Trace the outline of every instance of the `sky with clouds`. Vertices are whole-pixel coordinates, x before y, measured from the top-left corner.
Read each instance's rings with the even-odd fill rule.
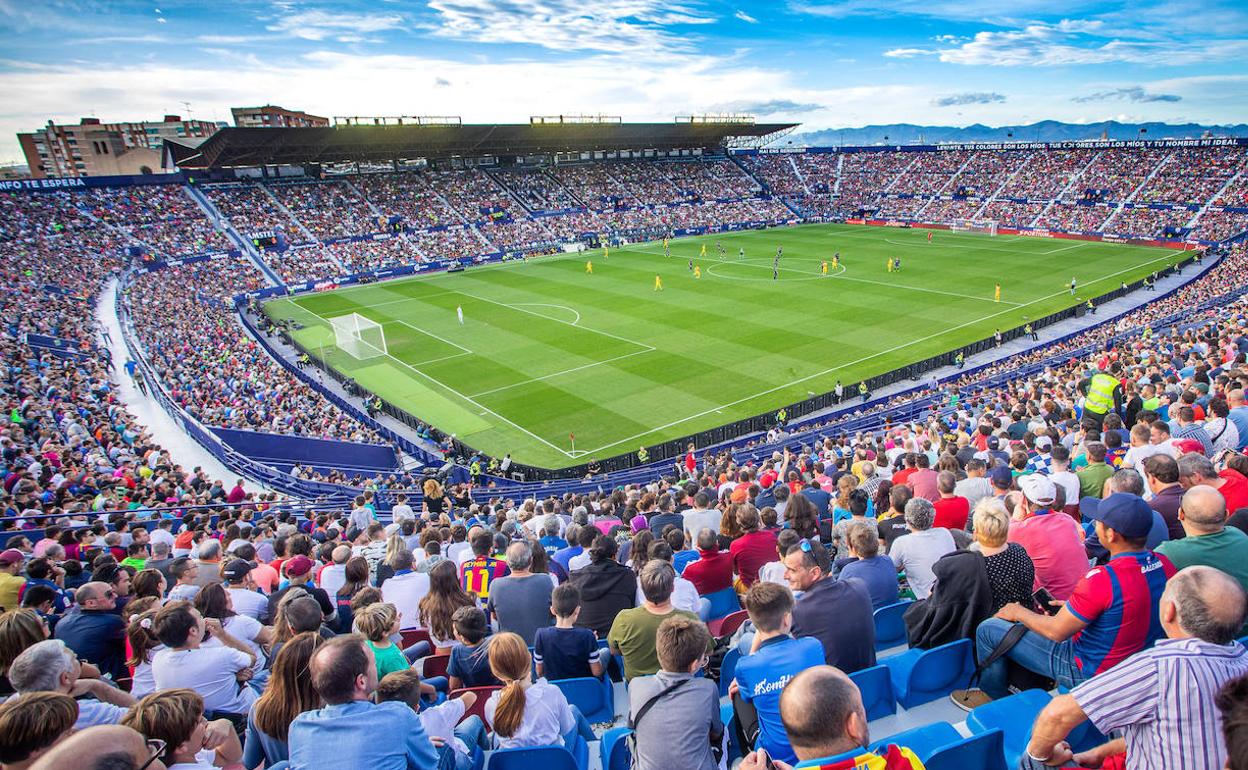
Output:
[[[805,131],[897,122],[939,125],[1020,124],[1045,119],[1085,122],[1104,120],[1224,123],[1248,121],[1248,6],[1240,0],[1071,0],[783,0],[723,2],[716,0],[372,0],[237,0],[146,2],[83,0],[0,0],[0,162],[21,157],[13,133],[95,114],[105,121],[155,119],[166,113],[229,121],[229,107],[271,103],[324,115],[459,115],[467,122],[526,122],[530,115],[607,114],[630,120],[670,120],[677,114],[730,111],[802,123]]]

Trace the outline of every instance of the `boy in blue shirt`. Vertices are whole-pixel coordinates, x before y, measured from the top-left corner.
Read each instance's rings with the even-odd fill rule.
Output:
[[[774,759],[793,764],[798,760],[787,738],[780,714],[780,696],[786,684],[802,670],[824,664],[824,650],[818,639],[811,637],[796,639],[790,636],[794,598],[789,588],[775,583],[758,581],[751,587],[745,598],[745,607],[756,631],[750,653],[739,661],[733,682],[729,689],[737,719],[746,737],[752,739],[756,748],[763,748]]]
[[[539,628],[535,634],[534,657],[538,677],[545,677],[548,681],[580,677],[601,677],[603,672],[602,654],[593,631],[573,625],[579,617],[581,600],[579,589],[571,583],[565,583],[556,587],[551,594],[551,612],[556,618],[556,626]]]

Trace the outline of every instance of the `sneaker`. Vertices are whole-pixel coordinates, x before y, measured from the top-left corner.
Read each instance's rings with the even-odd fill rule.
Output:
[[[969,712],[978,707],[992,702],[994,699],[981,689],[976,688],[974,689],[963,689],[953,691],[950,695],[950,700],[957,706],[965,711]]]

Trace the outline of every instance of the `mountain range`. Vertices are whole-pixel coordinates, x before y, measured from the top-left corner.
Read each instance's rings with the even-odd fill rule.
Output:
[[[773,146],[855,146],[886,144],[892,145],[979,142],[1052,142],[1101,139],[1126,140],[1248,136],[1248,124],[1218,125],[1149,123],[1122,123],[1117,121],[1077,124],[1048,120],[1031,124],[995,127],[978,124],[963,127],[945,126],[924,126],[902,123],[796,133],[778,140]]]

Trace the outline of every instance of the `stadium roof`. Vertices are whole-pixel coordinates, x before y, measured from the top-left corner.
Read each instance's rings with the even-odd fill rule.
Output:
[[[741,143],[760,144],[766,137],[795,128],[797,124],[770,124],[699,122],[586,124],[586,123],[343,126],[320,128],[223,128],[193,149],[173,142],[166,146],[167,158],[180,168],[194,170],[247,166],[379,161],[422,158],[440,160],[456,157],[502,156],[547,153],[632,150],[714,149]]]

